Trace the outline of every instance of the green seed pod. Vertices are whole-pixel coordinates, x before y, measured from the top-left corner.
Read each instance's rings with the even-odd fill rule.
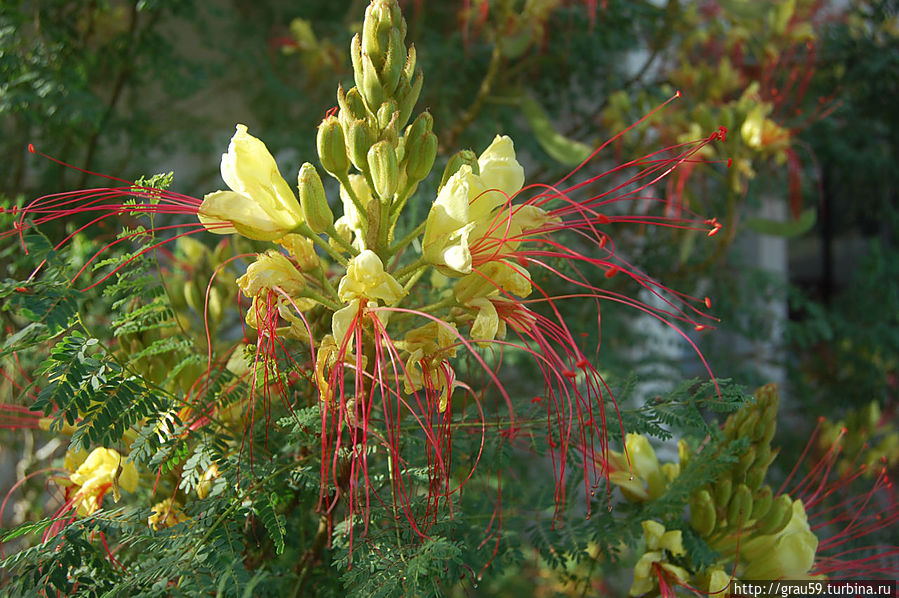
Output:
[[[476,154],[471,150],[461,150],[452,156],[449,160],[445,168],[439,188],[442,188],[450,178],[460,169],[462,165],[467,164],[471,167],[474,174],[479,174],[479,168]]]
[[[727,509],[727,517],[731,525],[735,525],[740,521],[744,527],[751,517],[753,503],[752,493],[749,488],[744,484],[739,484],[734,491]]]
[[[714,504],[708,491],[703,489],[697,492],[691,497],[690,504],[690,523],[693,528],[699,535],[704,537],[708,536],[714,531],[716,523],[716,513]]]
[[[375,187],[374,191],[382,201],[388,201],[396,191],[399,179],[399,172],[395,150],[393,145],[386,141],[379,141],[370,148],[367,157],[370,174]]]
[[[752,513],[751,516],[752,519],[758,519],[767,514],[773,503],[773,492],[770,486],[766,485],[759,489],[754,496]]]
[[[301,167],[298,176],[298,184],[300,203],[307,225],[317,234],[325,232],[333,225],[334,219],[326,197],[322,182],[314,166],[306,161]]]
[[[789,522],[792,515],[792,500],[789,495],[783,494],[776,498],[767,513],[758,521],[757,528],[758,532],[762,534],[775,534],[783,529]]]
[[[733,486],[731,478],[721,477],[714,484],[713,490],[714,496],[714,501],[716,505],[723,507],[729,503],[732,493]]]
[[[346,142],[350,159],[355,167],[362,172],[366,172],[368,168],[368,163],[367,159],[368,151],[377,139],[377,134],[373,126],[365,119],[351,121],[348,128]]]
[[[323,120],[318,129],[317,140],[317,148],[320,160],[324,169],[338,178],[347,173],[349,169],[349,162],[343,130],[338,119],[332,115]]]

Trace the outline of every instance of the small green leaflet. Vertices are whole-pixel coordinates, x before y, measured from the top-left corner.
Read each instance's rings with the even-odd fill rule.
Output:
[[[801,235],[810,230],[814,225],[816,221],[816,212],[814,208],[808,208],[800,214],[798,218],[785,221],[779,221],[763,218],[753,218],[746,221],[746,226],[759,233],[780,237],[791,238]]]
[[[590,147],[583,143],[569,139],[556,130],[545,111],[536,101],[524,95],[521,99],[521,107],[524,115],[535,134],[540,145],[549,156],[561,164],[567,166],[576,166],[588,159],[594,150]]]

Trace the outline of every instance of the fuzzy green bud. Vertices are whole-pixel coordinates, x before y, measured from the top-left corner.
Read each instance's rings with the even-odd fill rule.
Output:
[[[759,533],[764,534],[775,534],[783,529],[789,522],[792,515],[792,500],[788,494],[782,494],[776,498],[766,514],[758,521],[757,528]]]
[[[759,489],[756,493],[753,500],[753,506],[751,515],[752,519],[757,519],[767,514],[773,503],[773,492],[770,486],[766,485]]]
[[[753,502],[752,493],[748,487],[744,484],[739,484],[734,490],[727,511],[728,520],[731,525],[735,525],[740,521],[744,526],[751,517]]]
[[[306,161],[300,169],[298,176],[298,184],[300,203],[307,224],[314,233],[323,233],[333,225],[334,219],[326,197],[322,182],[314,166]]]
[[[462,150],[451,156],[445,168],[439,188],[442,188],[451,177],[465,164],[469,165],[472,169],[472,173],[476,175],[480,173],[476,154],[471,150]]]
[[[349,162],[343,130],[337,117],[329,116],[323,120],[318,129],[317,140],[317,148],[320,160],[324,169],[338,178],[347,173],[349,169]]]
[[[394,146],[387,141],[380,141],[370,148],[367,155],[367,161],[375,192],[382,201],[388,201],[396,191],[399,180],[399,171]]]
[[[374,127],[365,119],[359,119],[349,123],[347,131],[346,143],[350,159],[355,167],[362,172],[368,171],[368,151],[377,139],[377,134]]]
[[[693,528],[699,535],[704,537],[708,536],[714,531],[716,523],[716,513],[715,506],[708,491],[703,489],[697,492],[691,497],[690,506],[690,523]]]

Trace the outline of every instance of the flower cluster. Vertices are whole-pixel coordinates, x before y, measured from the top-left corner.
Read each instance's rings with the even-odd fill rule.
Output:
[[[265,143],[239,124],[221,161],[221,175],[226,187],[199,200],[149,186],[134,185],[43,197],[26,205],[18,222],[19,235],[27,226],[81,213],[97,213],[89,225],[122,214],[190,214],[199,222],[166,226],[180,237],[202,231],[271,244],[257,253],[235,284],[249,303],[245,315],[252,364],[244,362],[244,349],[234,350],[228,369],[249,380],[250,395],[212,413],[188,406],[179,412],[191,431],[214,417],[253,425],[256,403],[278,393],[289,410],[298,405],[288,397],[314,395],[321,414],[321,509],[329,514],[343,500],[349,516],[369,507],[369,453],[374,446],[388,455],[392,496],[413,523],[432,520],[438,505],[455,491],[451,458],[454,411],[476,403],[480,413],[485,394],[459,377],[481,371],[508,408],[508,437],[519,433],[514,406],[493,366],[509,350],[531,358],[545,385],[537,400],[545,407],[558,506],[564,504],[569,455],[583,455],[584,491],[588,497],[601,478],[616,474],[606,435],[608,405],[615,405],[590,354],[597,352],[569,327],[558,304],[567,300],[612,301],[634,307],[679,329],[705,328],[709,301],[672,292],[616,255],[608,230],[616,223],[639,223],[716,233],[721,225],[681,210],[676,215],[647,212],[653,187],[682,164],[692,163],[705,145],[725,138],[725,129],[624,164],[596,176],[578,174],[586,163],[553,185],[528,185],[511,137],[499,134],[480,154],[465,149],[450,157],[424,220],[413,222],[406,207],[432,170],[438,150],[433,119],[426,111],[413,116],[422,81],[414,47],[405,45],[406,25],[395,0],[373,0],[367,10],[361,34],[353,38],[351,49],[355,86],[337,93],[338,106],[319,124],[316,146],[321,167],[339,187],[339,202],[330,200],[319,169],[307,161],[298,170],[296,188],[285,180]],[[429,507],[424,517],[412,515],[408,498],[414,478],[399,453],[410,428],[403,420],[420,428],[427,466]],[[622,274],[657,299],[655,307],[602,287],[600,280]],[[634,210],[606,210],[611,203],[635,201]],[[199,308],[197,288],[184,299]],[[188,386],[187,400],[203,381]],[[210,284],[202,314],[209,313]],[[560,296],[556,289],[567,285],[572,291]],[[135,254],[158,248],[164,240]],[[112,244],[134,238],[126,234]]]

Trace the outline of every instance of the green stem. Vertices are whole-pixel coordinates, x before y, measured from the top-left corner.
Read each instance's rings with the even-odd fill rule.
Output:
[[[300,294],[301,297],[310,298],[325,306],[333,311],[337,311],[344,307],[319,293],[311,289],[307,286]]]
[[[332,224],[326,231],[329,236],[332,239],[346,251],[352,255],[357,256],[359,252],[352,244],[345,241],[339,234],[336,230]]]
[[[360,216],[367,225],[367,212],[366,208],[356,194],[349,180],[348,173],[344,173],[341,175],[336,177],[346,191],[351,200],[359,212]]]
[[[423,232],[426,226],[427,220],[424,220],[390,249],[389,255],[392,256],[408,245]]]
[[[423,267],[427,265],[423,257],[422,257],[414,262],[402,268],[398,271],[393,274],[394,278],[403,285],[402,279],[406,278],[416,270]]]
[[[330,244],[312,231],[304,222],[293,231],[312,239],[311,240],[320,247],[329,255],[338,262],[345,267],[348,265],[348,260],[339,252],[329,245]]]

